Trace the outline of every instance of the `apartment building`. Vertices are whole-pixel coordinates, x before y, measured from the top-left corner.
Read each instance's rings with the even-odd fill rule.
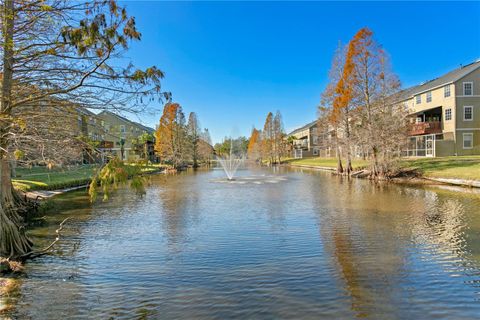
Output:
[[[287,137],[293,137],[292,144],[292,157],[296,158],[311,157],[332,157],[336,155],[336,152],[333,147],[333,130],[322,128],[319,127],[318,119],[294,130],[287,135]]]
[[[155,161],[154,147],[154,143],[153,139],[140,146],[139,138],[146,133],[153,135],[155,130],[121,116],[109,111],[103,111],[89,119],[96,129],[89,131],[89,137],[95,141],[99,141],[98,149],[106,156],[116,156],[127,161],[134,161],[140,159],[142,153],[146,150],[148,160]]]
[[[422,84],[401,91],[396,98],[396,102],[404,105],[409,111],[409,119],[410,125],[408,146],[405,155],[410,156],[424,156],[428,157],[461,155],[480,155],[480,60],[458,68],[440,77]]]

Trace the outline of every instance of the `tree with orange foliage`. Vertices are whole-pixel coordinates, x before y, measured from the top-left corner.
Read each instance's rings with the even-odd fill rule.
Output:
[[[360,124],[357,129],[359,138],[367,146],[370,151],[372,162],[372,177],[388,175],[389,167],[393,157],[398,151],[406,140],[406,123],[405,119],[406,113],[404,109],[394,106],[390,98],[400,87],[400,82],[396,74],[391,70],[387,54],[383,49],[373,38],[373,32],[367,28],[361,28],[349,43],[349,55],[345,66],[352,70],[352,78],[349,78],[348,85],[359,109],[360,119]]]
[[[248,158],[255,161],[261,159],[261,140],[260,131],[253,127],[247,150],[247,154]]]
[[[352,103],[355,97],[355,83],[357,78],[356,74],[355,65],[353,58],[357,54],[358,46],[357,35],[349,42],[344,64],[342,70],[342,74],[335,87],[335,95],[333,101],[333,106],[332,115],[341,121],[342,125],[345,144],[346,158],[346,166],[345,170],[347,175],[350,175],[353,170],[352,166],[351,145],[351,131],[352,111],[356,108]]]
[[[171,164],[176,168],[180,167],[184,165],[186,154],[186,136],[185,117],[181,106],[177,103],[167,103],[164,108],[162,117],[161,117],[160,122],[155,134],[156,139],[155,150],[161,158],[161,160]]]

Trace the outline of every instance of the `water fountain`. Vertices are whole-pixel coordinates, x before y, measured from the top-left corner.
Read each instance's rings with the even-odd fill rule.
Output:
[[[242,155],[241,157],[237,156],[233,153],[233,146],[232,139],[230,139],[230,151],[228,155],[224,156],[217,157],[217,158],[221,165],[226,175],[228,180],[230,181],[234,180],[234,176],[236,172],[239,167],[244,161],[244,157]]]

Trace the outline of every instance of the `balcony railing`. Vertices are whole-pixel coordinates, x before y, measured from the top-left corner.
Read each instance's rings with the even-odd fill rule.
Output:
[[[410,135],[414,135],[433,134],[442,133],[441,121],[433,121],[431,122],[423,122],[412,124],[410,128],[409,133]]]
[[[305,138],[305,140],[297,140],[294,142],[294,146],[297,148],[308,148],[308,142]]]

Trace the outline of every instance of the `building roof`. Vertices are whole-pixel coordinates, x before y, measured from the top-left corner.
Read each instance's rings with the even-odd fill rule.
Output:
[[[398,102],[411,98],[415,95],[428,91],[441,86],[455,82],[459,80],[480,67],[480,60],[471,63],[460,67],[449,72],[439,77],[421,84],[402,90],[395,95],[394,100]]]
[[[305,125],[294,130],[287,135],[292,135],[305,130],[310,128],[316,125],[318,120],[315,120]]]
[[[142,128],[144,130],[149,133],[153,133],[155,131],[154,129],[143,125],[137,122],[132,121],[124,117],[112,112],[105,110],[101,112],[97,115],[105,114],[113,116],[118,118],[123,121],[135,126]]]

